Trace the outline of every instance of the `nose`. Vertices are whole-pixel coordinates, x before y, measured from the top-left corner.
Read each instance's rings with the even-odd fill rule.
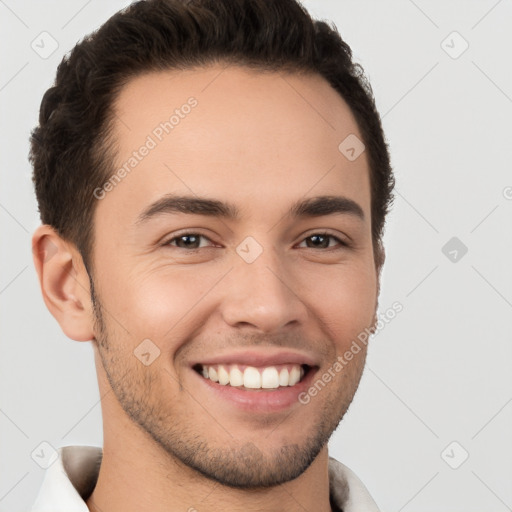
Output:
[[[293,269],[287,268],[279,258],[273,249],[265,249],[255,261],[249,263],[240,258],[235,253],[234,262],[235,267],[229,274],[229,278],[224,284],[224,292],[221,306],[221,313],[225,322],[233,327],[251,327],[263,333],[277,331],[286,327],[299,325],[304,323],[309,312],[301,296],[298,282],[294,277]]]

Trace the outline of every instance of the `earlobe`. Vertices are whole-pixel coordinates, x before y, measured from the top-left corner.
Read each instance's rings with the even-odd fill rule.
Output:
[[[32,238],[32,248],[34,264],[37,272],[43,299],[48,309],[57,321],[68,338],[78,341],[88,341],[94,339],[92,306],[90,298],[90,289],[88,276],[80,254],[73,244],[61,238],[55,230],[49,225],[41,225],[35,231]]]

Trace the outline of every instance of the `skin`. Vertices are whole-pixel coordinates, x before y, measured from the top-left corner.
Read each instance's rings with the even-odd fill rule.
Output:
[[[319,377],[348,349],[358,334],[375,323],[380,269],[375,266],[371,230],[369,166],[365,151],[352,163],[337,148],[350,133],[362,138],[352,113],[341,97],[319,76],[257,72],[237,67],[214,66],[176,73],[171,71],[141,75],[125,85],[115,103],[116,117],[113,134],[117,143],[116,170],[159,124],[193,95],[199,104],[115,188],[98,201],[94,219],[95,246],[92,254],[95,307],[84,264],[74,245],[60,238],[49,225],[40,226],[33,235],[34,259],[45,303],[68,337],[78,341],[92,340],[102,402],[104,453],[97,486],[87,502],[90,511],[281,511],[330,511],[327,442],[344,415],[356,391],[367,354],[364,347],[308,405],[297,403],[282,412],[264,414],[242,411],[228,401],[215,398],[190,367],[190,362],[244,348],[256,348],[259,353],[284,348],[311,355],[318,363]],[[238,220],[184,213],[163,214],[137,227],[136,218],[151,202],[170,192],[234,202],[242,214]],[[285,215],[294,201],[319,195],[345,196],[360,204],[365,219],[347,214],[334,214],[311,218],[292,218]],[[143,339],[150,339],[161,352],[147,367],[133,353]],[[250,265],[235,250],[250,235],[264,250]],[[330,237],[315,245],[310,237],[324,231],[351,244],[346,248]],[[164,245],[183,229],[207,238],[180,240]]]

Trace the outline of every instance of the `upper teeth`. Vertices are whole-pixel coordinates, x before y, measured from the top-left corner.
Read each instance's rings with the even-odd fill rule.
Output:
[[[248,366],[242,370],[237,364],[229,365],[202,365],[202,376],[222,385],[241,386],[253,389],[264,388],[266,389],[277,388],[281,386],[292,386],[298,383],[304,374],[304,370],[300,364],[271,366],[262,368]]]

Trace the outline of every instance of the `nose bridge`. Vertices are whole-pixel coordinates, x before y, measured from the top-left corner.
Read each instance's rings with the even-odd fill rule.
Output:
[[[249,324],[261,331],[268,332],[282,328],[291,323],[304,321],[306,313],[306,308],[294,286],[292,272],[287,271],[279,256],[271,245],[265,247],[261,245],[252,237],[248,237],[237,246],[234,258],[234,268],[230,275],[230,279],[223,298],[222,313],[225,321],[232,326],[237,326]]]

